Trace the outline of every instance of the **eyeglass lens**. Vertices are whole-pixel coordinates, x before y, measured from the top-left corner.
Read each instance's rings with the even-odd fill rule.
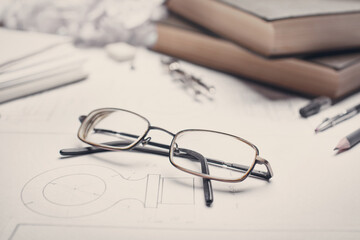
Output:
[[[127,148],[135,143],[144,136],[148,129],[149,125],[148,121],[140,116],[131,112],[113,109],[109,109],[104,111],[98,112],[92,112],[87,118],[85,124],[83,125],[87,126],[80,130],[80,133],[86,141],[92,144],[108,147],[112,147],[116,146],[122,148]]]
[[[256,151],[252,146],[244,142],[233,136],[221,133],[204,130],[185,130],[176,135],[174,140],[171,161],[179,167],[195,173],[202,173],[201,162],[187,153],[189,149],[204,156],[207,161],[210,176],[225,180],[234,180],[239,179],[244,176],[250,167],[255,163]]]

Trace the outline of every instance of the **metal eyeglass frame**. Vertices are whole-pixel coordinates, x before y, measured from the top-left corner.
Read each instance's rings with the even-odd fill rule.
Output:
[[[212,189],[210,180],[214,180],[231,183],[244,181],[249,176],[265,180],[269,180],[273,175],[272,169],[268,161],[259,156],[259,150],[255,145],[244,139],[233,135],[217,131],[200,129],[188,129],[180,131],[175,134],[165,129],[151,125],[149,121],[144,117],[134,112],[128,110],[116,108],[103,108],[92,111],[86,116],[80,116],[81,125],[78,132],[78,138],[82,141],[92,146],[92,147],[65,149],[60,150],[60,155],[67,156],[82,155],[106,151],[121,150],[128,150],[159,155],[168,156],[171,164],[175,167],[187,173],[201,177],[203,179],[205,195],[212,195]],[[254,149],[255,153],[254,161],[251,166],[246,166],[238,164],[224,162],[219,160],[206,158],[199,153],[188,149],[178,149],[176,145],[176,138],[183,132],[199,131],[215,133],[232,137],[248,145]],[[121,111],[129,113],[142,118],[148,124],[146,131],[140,136],[121,132],[117,132],[106,129],[93,129],[97,132],[101,132],[107,134],[111,134],[120,135],[137,139],[134,142],[125,146],[123,142],[116,141],[104,144],[90,142],[86,140],[86,134],[89,128],[95,124],[94,120],[99,120],[102,116],[115,111]],[[235,179],[223,179],[209,175],[208,164],[234,169],[240,171],[245,172],[241,178]],[[201,165],[201,173],[192,171],[176,164],[173,160],[174,151],[177,151],[177,157],[182,157],[200,161]],[[173,138],[170,145],[163,144],[151,141],[151,137],[147,137],[150,130],[160,130],[172,136]],[[267,172],[254,170],[254,169],[257,164],[265,165]],[[163,151],[150,148],[146,148],[146,145],[168,150],[169,151]],[[213,196],[205,196],[208,202]]]

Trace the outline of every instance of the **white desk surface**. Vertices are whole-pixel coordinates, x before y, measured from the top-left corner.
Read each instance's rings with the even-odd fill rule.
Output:
[[[339,139],[360,127],[360,115],[319,134],[314,134],[314,129],[320,121],[360,102],[360,94],[354,95],[334,106],[308,119],[299,118],[298,109],[308,103],[307,99],[274,91],[246,82],[234,77],[189,64],[189,69],[217,88],[215,100],[196,101],[182,89],[180,84],[172,80],[160,64],[160,55],[143,49],[138,50],[135,62],[135,70],[130,70],[130,62],[119,63],[112,60],[100,49],[81,50],[88,59],[86,66],[91,76],[85,81],[0,105],[0,188],[2,192],[0,200],[0,239],[7,239],[240,239],[360,239],[360,145],[337,156],[333,150]],[[79,125],[77,117],[99,107],[116,107],[132,110],[148,118],[152,124],[175,132],[188,128],[201,128],[219,130],[243,137],[257,145],[262,156],[271,162],[274,173],[273,179],[269,182],[252,179],[236,184],[213,183],[214,191],[214,202],[212,208],[205,207],[201,179],[190,176],[172,167],[167,159],[163,157],[123,152],[106,153],[70,158],[61,158],[58,151],[63,148],[84,146],[75,136]]]

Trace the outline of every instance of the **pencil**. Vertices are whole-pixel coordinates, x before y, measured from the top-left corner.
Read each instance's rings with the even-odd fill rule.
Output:
[[[360,143],[360,127],[359,129],[353,132],[342,139],[341,139],[337,145],[334,149],[334,150],[338,150],[338,152],[341,152],[346,150],[352,147],[358,143],[359,141]]]

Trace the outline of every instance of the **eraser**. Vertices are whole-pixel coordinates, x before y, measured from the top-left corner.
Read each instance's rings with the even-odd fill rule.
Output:
[[[136,52],[136,47],[130,45],[126,43],[120,42],[118,43],[108,44],[105,48],[105,50],[110,57],[117,61],[128,61],[134,59]]]

